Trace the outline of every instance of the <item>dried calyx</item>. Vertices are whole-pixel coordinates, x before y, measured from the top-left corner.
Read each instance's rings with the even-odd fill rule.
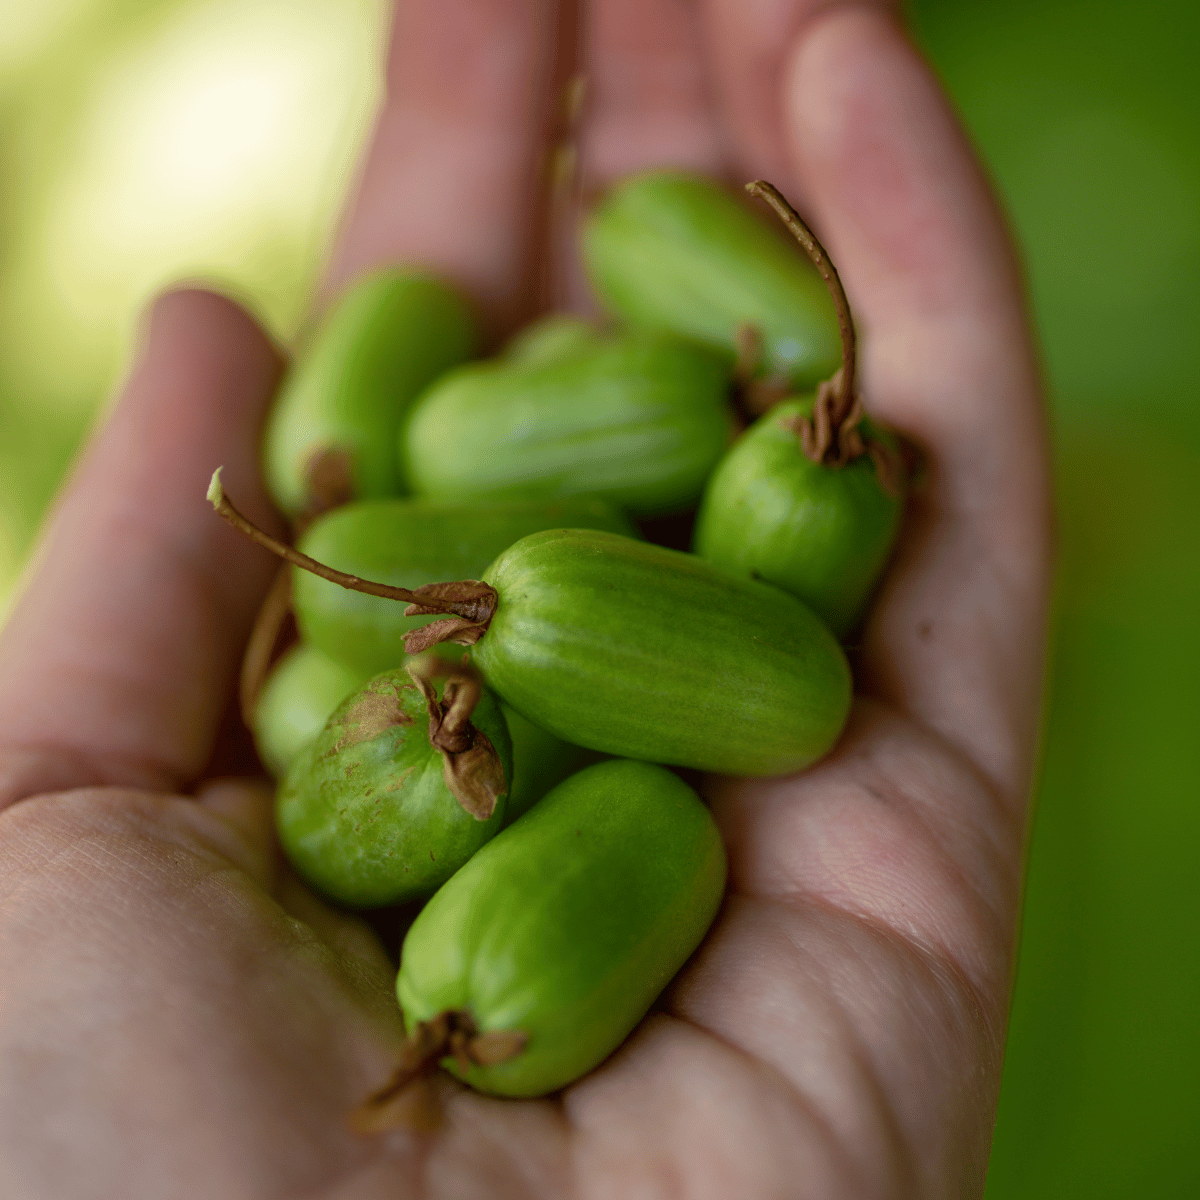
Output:
[[[443,1058],[452,1057],[464,1074],[472,1066],[491,1066],[511,1059],[523,1050],[529,1039],[525,1033],[513,1030],[480,1032],[468,1010],[446,1010],[426,1022],[419,1022],[402,1047],[399,1066],[388,1084],[366,1100],[350,1116],[350,1126],[357,1133],[368,1134],[403,1125],[436,1125],[437,1113],[428,1086],[428,1079]]]
[[[443,780],[465,811],[478,820],[487,820],[492,816],[499,798],[507,789],[502,762],[490,739],[469,720],[483,692],[482,682],[477,671],[466,662],[457,666],[433,655],[424,655],[406,664],[405,669],[426,699],[429,716],[429,741],[443,756]],[[437,696],[434,680],[440,676],[447,676],[441,700]]]
[[[835,309],[841,341],[843,364],[833,377],[818,386],[811,417],[797,418],[794,427],[804,453],[811,461],[837,469],[865,454],[872,458],[881,485],[890,495],[900,496],[901,463],[895,452],[880,439],[860,429],[864,413],[861,398],[855,394],[856,349],[855,332],[847,298],[836,270],[819,242],[780,192],[770,183],[760,180],[746,184],[746,191],[764,200],[777,214],[805,251],[826,284]]]
[[[341,447],[323,447],[312,452],[305,466],[304,475],[307,487],[308,504],[303,515],[304,521],[310,521],[325,513],[350,502],[355,498],[353,459],[350,451]]]
[[[440,642],[450,641],[467,646],[475,644],[485,633],[496,608],[498,597],[494,589],[482,582],[471,580],[424,585],[412,590],[371,581],[331,568],[283,543],[259,528],[239,511],[224,494],[220,479],[221,468],[217,468],[210,481],[207,498],[219,515],[241,532],[279,557],[316,575],[350,590],[407,603],[406,616],[450,614],[447,618],[412,631],[404,637],[406,652],[416,654]]]

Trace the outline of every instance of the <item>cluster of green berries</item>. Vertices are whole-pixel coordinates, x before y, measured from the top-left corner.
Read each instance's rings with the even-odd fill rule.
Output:
[[[258,692],[251,717],[262,758],[279,779],[276,823],[295,869],[326,897],[359,909],[429,898],[404,940],[397,989],[413,1049],[397,1087],[439,1062],[479,1090],[506,1096],[537,1096],[568,1084],[609,1056],[699,944],[723,899],[726,854],[709,810],[674,768],[766,777],[802,770],[834,746],[848,715],[853,680],[840,643],[858,627],[883,571],[902,515],[903,485],[894,439],[865,420],[853,388],[853,332],[838,279],[814,241],[808,259],[755,213],[710,180],[658,171],[619,184],[585,219],[582,257],[611,326],[560,314],[538,321],[493,359],[471,361],[478,342],[469,306],[445,284],[415,271],[387,271],[362,279],[326,317],[282,388],[265,433],[264,471],[275,501],[297,524],[296,559],[325,565],[324,577],[293,567],[290,601],[300,635]],[[678,515],[693,528],[690,554],[645,538]],[[753,185],[796,230],[798,219],[769,185]]]

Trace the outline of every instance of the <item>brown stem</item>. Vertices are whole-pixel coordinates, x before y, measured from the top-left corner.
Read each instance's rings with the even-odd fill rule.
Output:
[[[818,385],[811,418],[799,418],[794,424],[804,453],[813,462],[839,468],[865,454],[871,455],[881,487],[890,495],[899,498],[901,492],[902,466],[893,450],[881,440],[869,434],[865,438],[859,427],[864,415],[861,399],[855,395],[856,339],[849,303],[837,272],[826,252],[795,210],[775,187],[767,181],[759,180],[746,184],[746,190],[769,204],[803,248],[827,286],[837,318],[842,349],[842,366],[832,378]]]
[[[453,1057],[464,1074],[472,1065],[489,1066],[506,1061],[521,1053],[528,1041],[527,1035],[520,1031],[496,1031],[481,1034],[469,1010],[445,1010],[427,1022],[419,1022],[401,1049],[399,1065],[391,1080],[356,1108],[349,1119],[351,1129],[365,1136],[403,1123],[406,1114],[402,1103],[408,1090],[429,1076],[443,1058]]]
[[[258,612],[243,658],[239,681],[239,705],[243,720],[248,728],[253,728],[254,713],[271,666],[274,650],[291,607],[291,573],[285,564],[279,569]]]
[[[583,0],[563,0],[555,8],[554,52],[547,94],[553,99],[546,116],[542,145],[544,177],[536,200],[532,224],[533,244],[528,260],[533,282],[532,293],[536,302],[535,315],[558,310],[568,302],[564,284],[573,247],[573,233],[580,186],[578,131],[588,91],[586,78],[582,72],[584,27]]]
[[[804,223],[796,211],[773,185],[762,179],[744,185],[747,192],[761,198],[771,206],[805,251],[824,281],[831,297],[838,323],[841,340],[843,360],[840,391],[844,405],[848,410],[854,391],[856,364],[856,346],[854,328],[848,301],[836,270],[820,243]]]
[[[283,543],[259,528],[234,507],[224,494],[220,481],[220,468],[216,468],[206,496],[218,514],[244,534],[279,557],[316,575],[350,590],[419,606],[424,613],[449,613],[465,619],[469,624],[486,625],[495,609],[497,594],[488,585],[475,581],[463,581],[459,583],[427,585],[416,591],[374,582],[331,568]]]

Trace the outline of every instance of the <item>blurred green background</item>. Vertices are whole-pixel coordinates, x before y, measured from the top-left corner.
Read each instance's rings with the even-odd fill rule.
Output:
[[[918,0],[912,22],[991,168],[1025,249],[1051,390],[1062,547],[1049,715],[1012,1024],[988,1198],[1200,1196],[1194,1145],[1200,1065],[1200,754],[1200,387],[1193,353],[1200,345],[1200,90],[1195,62],[1200,10],[1191,0]],[[15,583],[46,503],[125,365],[145,298],[168,281],[202,277],[248,300],[282,339],[297,331],[375,103],[387,0],[0,0],[0,612]]]

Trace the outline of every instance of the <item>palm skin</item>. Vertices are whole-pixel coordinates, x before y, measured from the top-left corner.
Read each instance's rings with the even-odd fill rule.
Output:
[[[936,86],[883,5],[827,6],[804,0],[604,0],[586,17],[591,106],[580,147],[585,187],[647,165],[683,165],[738,179],[769,177],[803,207],[839,266],[863,331],[863,388],[869,410],[922,446],[928,477],[910,500],[903,541],[861,641],[854,716],[833,755],[798,778],[711,782],[707,790],[730,851],[730,891],[716,926],[661,1005],[609,1062],[558,1097],[523,1103],[489,1100],[442,1081],[446,1116],[438,1131],[358,1138],[345,1129],[346,1111],[387,1077],[403,1033],[387,961],[370,931],[312,898],[279,860],[262,782],[229,776],[229,706],[238,657],[274,565],[215,518],[203,500],[209,472],[223,462],[227,489],[259,521],[274,520],[256,477],[256,435],[281,364],[254,322],[227,302],[199,292],[160,299],[123,400],[76,470],[0,648],[0,1194],[22,1200],[428,1196],[955,1197],[981,1194],[999,1079],[1040,696],[1049,552],[1047,485],[1037,379],[1015,266],[995,206]],[[474,293],[497,335],[528,316],[534,167],[545,122],[553,21],[551,0],[415,0],[400,7],[389,71],[390,97],[329,273],[330,292],[375,262],[418,261],[441,270]]]

